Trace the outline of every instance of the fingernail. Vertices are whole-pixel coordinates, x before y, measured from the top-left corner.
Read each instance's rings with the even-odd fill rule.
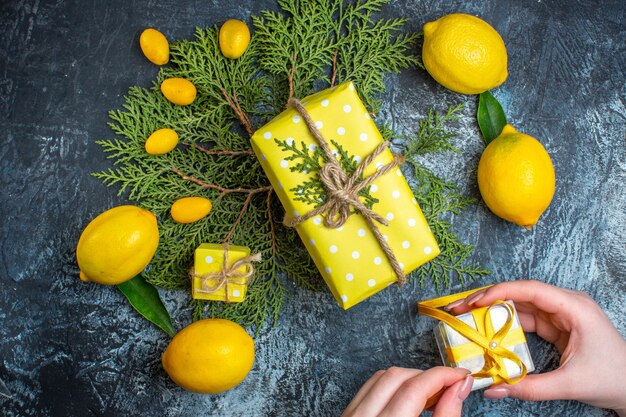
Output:
[[[474,294],[473,294],[466,299],[466,303],[469,305],[471,305],[478,301],[480,299],[485,295],[485,291],[483,290],[479,292]]]
[[[488,399],[501,399],[506,398],[510,395],[510,391],[506,388],[503,387],[499,388],[489,389],[484,392],[484,397]]]
[[[473,385],[474,380],[473,377],[472,377],[468,375],[465,380],[463,384],[459,390],[457,394],[457,398],[461,401],[464,401],[468,396],[470,392]]]
[[[465,299],[461,299],[453,302],[444,307],[444,310],[449,311],[453,309],[454,308],[459,306],[465,302]]]
[[[453,368],[454,371],[462,375],[467,375],[471,373],[471,371],[467,369],[463,368]]]

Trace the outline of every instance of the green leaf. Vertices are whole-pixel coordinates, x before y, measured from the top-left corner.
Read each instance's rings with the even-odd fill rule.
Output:
[[[502,107],[495,97],[488,91],[487,91],[479,95],[479,99],[477,115],[478,124],[486,144],[487,145],[499,135],[504,127],[507,123],[506,117],[502,108]]]
[[[118,285],[117,286],[126,297],[137,312],[164,331],[172,338],[176,333],[176,330],[173,325],[169,314],[162,302],[156,289],[153,285],[147,282],[140,274],[130,280]]]

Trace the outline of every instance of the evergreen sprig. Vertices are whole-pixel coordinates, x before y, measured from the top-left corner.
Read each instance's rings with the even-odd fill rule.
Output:
[[[266,52],[260,56],[259,63],[262,69],[283,79],[293,78],[293,96],[303,97],[318,89],[350,80],[355,83],[366,106],[374,113],[378,113],[380,102],[375,97],[386,89],[383,80],[384,75],[419,64],[418,58],[409,51],[414,50],[420,34],[410,33],[399,33],[407,19],[383,19],[375,20],[372,16],[389,0],[359,0],[355,1],[333,0],[312,0],[308,1],[278,0],[279,4],[286,14],[263,10],[261,17],[253,17],[258,44]],[[289,85],[285,84],[283,90],[283,104],[288,97]]]
[[[326,188],[317,175],[322,167],[328,162],[328,158],[321,148],[316,146],[312,149],[301,141],[299,149],[294,141],[290,142],[274,139],[281,150],[290,153],[284,159],[288,161],[296,161],[290,168],[290,172],[300,172],[312,175],[310,178],[290,190],[295,194],[294,201],[301,201],[316,207],[327,200]],[[335,147],[333,154],[340,164],[342,169],[348,176],[352,176],[357,169],[358,165],[357,159],[351,156],[345,148],[335,140],[331,140],[331,144]],[[363,198],[363,202],[369,209],[379,200],[372,196],[368,189],[363,189],[359,191],[358,195]]]
[[[173,43],[170,48],[172,65],[162,69],[151,88],[131,87],[121,109],[110,112],[110,126],[116,137],[98,142],[113,162],[113,167],[93,175],[108,185],[119,186],[119,192],[159,216],[160,243],[156,254],[144,276],[148,282],[166,289],[190,290],[189,270],[193,263],[193,253],[198,244],[228,242],[235,245],[245,245],[262,254],[264,260],[256,266],[255,280],[241,304],[191,300],[193,317],[224,317],[259,330],[269,319],[275,321],[288,293],[288,279],[305,288],[320,289],[323,282],[295,231],[282,225],[284,212],[251,148],[249,138],[253,131],[281,112],[290,95],[302,97],[314,91],[348,80],[354,81],[369,111],[378,111],[377,95],[384,90],[383,76],[419,62],[412,52],[418,35],[399,33],[405,20],[373,18],[387,0],[309,0],[278,0],[282,12],[263,11],[261,17],[252,17],[256,29],[247,52],[237,60],[224,59],[218,47],[218,27],[196,30],[194,39]],[[421,284],[430,277],[438,287],[449,282],[449,271],[457,272],[460,278],[479,275],[482,271],[466,263],[472,247],[459,242],[442,216],[463,209],[470,201],[458,195],[453,187],[415,162],[416,195],[444,252],[439,258],[418,270]],[[203,196],[213,201],[213,211],[206,217],[192,224],[176,224],[169,215],[170,204],[185,196]],[[452,149],[441,133],[447,118],[443,117],[421,127],[417,146],[409,143],[406,152],[409,161],[426,151],[438,152]],[[198,91],[196,100],[190,106],[177,106],[166,101],[158,87],[166,77],[183,77],[193,82]],[[181,138],[178,147],[165,155],[148,155],[144,149],[145,140],[154,130],[166,127],[176,130]],[[307,152],[301,169],[318,170],[324,156]],[[302,197],[311,201],[324,197],[324,190],[304,183]],[[335,142],[344,169],[353,172],[356,164],[347,152]],[[383,126],[385,138],[394,133]],[[366,195],[371,205],[376,201]],[[301,151],[293,144],[293,152]]]
[[[467,279],[474,280],[491,272],[470,261],[474,246],[460,241],[453,231],[451,222],[446,220],[446,216],[457,215],[469,205],[473,203],[474,199],[461,195],[457,186],[441,178],[425,167],[422,160],[424,156],[449,152],[460,153],[451,141],[457,136],[448,130],[448,124],[459,118],[458,113],[464,107],[460,104],[448,108],[445,114],[441,115],[433,109],[429,110],[427,115],[420,123],[416,136],[407,143],[404,152],[405,160],[412,171],[414,180],[410,185],[439,244],[441,251],[440,255],[411,274],[409,278],[417,278],[421,287],[428,280],[432,280],[437,291],[450,285],[454,277],[464,285]]]

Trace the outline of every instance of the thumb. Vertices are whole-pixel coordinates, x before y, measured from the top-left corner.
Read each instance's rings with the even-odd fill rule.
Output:
[[[445,390],[434,409],[432,417],[460,417],[462,409],[463,402],[469,394],[473,384],[474,380],[470,375],[465,378],[457,382]]]
[[[490,399],[499,399],[508,397],[531,401],[558,400],[569,399],[570,387],[570,381],[562,369],[558,369],[544,374],[534,375],[529,375],[519,382],[515,384],[502,384],[493,386],[484,392],[484,397]]]

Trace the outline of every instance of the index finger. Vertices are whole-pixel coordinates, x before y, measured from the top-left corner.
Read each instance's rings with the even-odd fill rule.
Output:
[[[461,368],[452,368],[440,366],[425,371],[418,375],[404,382],[384,409],[380,416],[389,416],[408,415],[412,412],[418,415],[420,411],[424,409],[428,399],[436,394],[440,391],[467,377],[471,371]]]
[[[568,312],[576,308],[572,302],[575,298],[572,292],[547,284],[534,280],[520,280],[500,283],[488,288],[482,292],[476,293],[466,299],[466,304],[472,308],[487,306],[498,300],[511,300],[515,302],[523,302],[532,304],[542,311],[551,314]]]

